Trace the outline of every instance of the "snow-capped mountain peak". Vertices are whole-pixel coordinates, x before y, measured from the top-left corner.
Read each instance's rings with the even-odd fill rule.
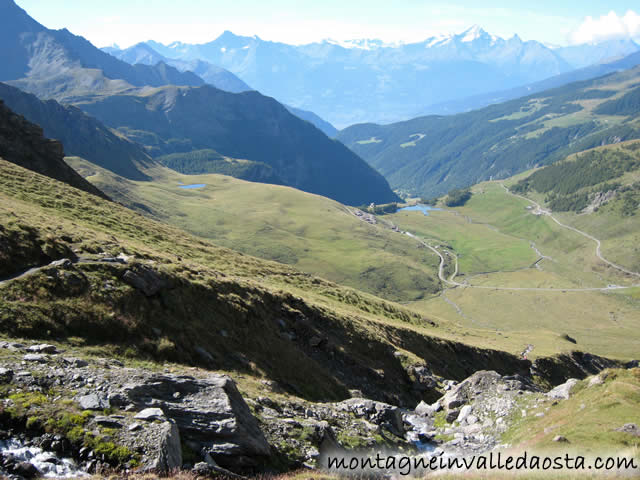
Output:
[[[378,39],[366,39],[336,40],[330,38],[323,40],[323,43],[339,46],[346,49],[353,49],[372,50],[380,48],[389,48],[401,46],[404,43],[398,42],[388,43]]]
[[[484,36],[488,35],[479,25],[475,24],[461,34],[462,38],[461,41],[467,43],[472,42]]]

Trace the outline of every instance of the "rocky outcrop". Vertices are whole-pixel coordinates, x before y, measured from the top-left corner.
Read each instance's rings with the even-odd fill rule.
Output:
[[[158,447],[156,456],[149,462],[148,466],[150,469],[162,472],[168,472],[182,467],[183,462],[181,440],[179,430],[175,421],[163,421],[158,432],[158,439],[156,443]]]
[[[405,431],[400,408],[384,403],[361,398],[354,398],[338,403],[338,408],[352,413],[358,418],[363,418],[398,437],[404,437]]]
[[[72,186],[106,199],[106,195],[83,178],[74,170],[64,162],[64,153],[62,143],[45,138],[41,127],[29,122],[23,117],[14,113],[0,99],[0,156],[8,161],[68,184]]]
[[[563,384],[557,386],[550,391],[546,394],[549,398],[565,400],[570,398],[572,388],[578,383],[578,380],[573,378],[568,380]],[[593,378],[599,378],[598,376]]]
[[[122,277],[124,282],[141,291],[147,296],[153,296],[161,290],[169,285],[168,281],[164,278],[156,271],[151,268],[143,266],[138,266],[136,269],[126,270]]]
[[[236,472],[250,472],[259,470],[268,463],[273,452],[258,423],[230,377],[211,373],[199,378],[184,375],[158,374],[139,368],[124,368],[119,361],[102,359],[88,361],[63,357],[55,346],[46,344],[28,346],[4,342],[5,354],[16,358],[10,363],[5,358],[0,366],[0,377],[14,392],[40,392],[55,388],[70,414],[83,412],[83,428],[92,435],[107,431],[108,441],[140,456],[138,464],[145,470],[168,471],[182,467],[183,446],[192,454],[191,462],[210,458],[221,468]],[[87,470],[96,471],[100,463],[113,465],[114,458],[92,453],[86,448],[75,454]],[[43,357],[39,362],[21,363],[25,352],[31,350],[51,352],[49,354],[27,353]],[[29,416],[38,417],[34,411]]]
[[[161,375],[148,377],[125,385],[122,390],[123,395],[137,408],[159,408],[169,418],[175,421],[183,441],[190,449],[203,455],[210,454],[216,463],[233,471],[245,471],[258,467],[265,462],[271,453],[270,447],[260,429],[256,420],[230,377],[212,374],[206,378],[197,379],[193,377]]]
[[[439,438],[443,448],[453,452],[484,452],[494,447],[507,426],[505,419],[517,408],[519,398],[524,395],[540,396],[541,390],[528,379],[519,375],[503,376],[493,371],[479,371],[457,384],[447,383],[447,393],[432,405],[422,403],[412,412],[405,414],[405,420],[410,427],[408,437],[418,443],[429,443]]]
[[[583,379],[590,375],[594,375],[607,368],[625,368],[625,363],[592,354],[576,351],[565,354],[561,354],[550,357],[542,357],[535,360],[531,367],[531,374],[536,376],[545,381],[551,386],[562,384],[571,378]]]

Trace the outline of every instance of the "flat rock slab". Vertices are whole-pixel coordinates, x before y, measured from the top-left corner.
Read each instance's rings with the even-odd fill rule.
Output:
[[[76,368],[81,368],[85,367],[89,365],[87,361],[81,359],[75,358],[64,358],[63,361],[68,364]]]
[[[122,428],[123,424],[119,421],[113,418],[112,418],[105,416],[97,416],[94,420],[98,425],[103,426],[109,428]]]
[[[41,344],[37,345],[33,345],[28,347],[27,350],[28,352],[37,353],[41,353],[54,354],[58,353],[57,347],[53,345],[47,344]]]
[[[134,418],[141,420],[152,421],[158,419],[166,419],[164,412],[159,408],[146,408],[136,414]]]
[[[31,353],[23,356],[23,360],[27,362],[47,363],[49,360],[48,356],[43,354],[35,353]]]
[[[83,410],[102,410],[110,408],[110,402],[106,396],[99,395],[95,393],[91,393],[91,394],[80,396],[75,399]]]

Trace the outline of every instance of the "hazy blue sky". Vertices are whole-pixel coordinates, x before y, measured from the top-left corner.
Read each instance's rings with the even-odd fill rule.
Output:
[[[145,40],[152,39],[166,43],[177,40],[190,43],[200,43],[212,40],[225,30],[244,35],[257,35],[264,39],[298,44],[329,38],[340,40],[359,38],[378,38],[388,41],[417,41],[442,33],[458,33],[475,24],[498,36],[509,37],[516,33],[524,39],[563,45],[596,40],[613,36],[629,36],[640,39],[640,6],[637,1],[615,0],[601,1],[587,0],[564,2],[556,0],[516,1],[482,1],[460,0],[452,2],[415,0],[193,0],[16,0],[18,4],[44,26],[57,29],[65,27],[74,33],[85,37],[100,47],[116,43],[123,47]]]

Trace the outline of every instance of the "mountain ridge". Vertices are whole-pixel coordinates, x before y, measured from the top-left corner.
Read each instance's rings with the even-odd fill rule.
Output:
[[[166,57],[188,60],[202,59],[228,69],[255,88],[288,104],[315,112],[340,127],[363,121],[382,123],[398,121],[415,115],[416,109],[440,102],[516,87],[545,79],[584,66],[584,51],[569,63],[563,49],[551,49],[536,41],[522,41],[517,35],[507,40],[489,34],[477,26],[458,34],[434,37],[419,42],[390,45],[377,40],[338,42],[328,40],[298,46],[261,40],[257,37],[237,36],[228,30],[211,42],[199,44],[174,43],[168,46],[152,41],[145,42]],[[596,49],[587,50],[593,53],[593,62],[599,62],[607,56],[630,53],[629,49],[640,49],[632,40],[625,45],[613,43],[596,55]],[[299,88],[305,84],[305,91]]]
[[[640,78],[640,65],[627,70],[609,74],[599,78],[578,82],[469,112],[448,116],[425,116],[389,125],[363,124],[353,126],[341,131],[337,137],[381,172],[394,188],[429,198],[443,194],[454,188],[464,187],[485,180],[506,178],[519,172],[550,163],[571,153],[607,143],[636,138],[640,135],[638,116],[624,112],[615,104],[605,113],[599,113],[598,106],[610,100],[634,91],[634,86]]]
[[[62,105],[54,100],[41,101],[34,95],[23,92],[14,87],[0,83],[0,98],[13,110],[42,128],[46,136],[59,140],[64,146],[67,155],[78,156],[123,176],[129,179],[147,180],[150,178],[141,170],[154,163],[142,147],[115,134],[97,120],[75,107]]]
[[[177,68],[181,71],[191,71],[197,74],[208,83],[219,89],[233,93],[239,93],[252,90],[252,88],[229,71],[199,59],[187,61],[167,58],[155,51],[151,45],[142,42],[123,50],[116,47],[108,47],[101,49],[114,56],[131,64],[141,63],[148,65],[155,65],[161,61]],[[313,112],[285,105],[290,112],[299,117],[312,123],[329,137],[335,137],[338,131],[334,126],[317,115]]]
[[[261,162],[273,168],[273,175],[266,173],[269,178],[279,179],[291,186],[353,204],[393,202],[398,199],[382,176],[340,143],[329,139],[311,124],[293,115],[273,99],[252,91],[235,94],[216,89],[191,72],[183,73],[161,62],[152,67],[139,64],[132,66],[98,49],[85,39],[74,35],[66,30],[51,31],[33,21],[10,0],[3,0],[10,8],[7,16],[0,19],[0,26],[14,22],[18,25],[24,23],[37,33],[0,30],[0,39],[5,38],[18,46],[11,53],[18,56],[22,64],[32,66],[27,76],[9,81],[14,86],[45,99],[52,99],[77,106],[130,140],[143,145],[152,156],[211,149],[232,158]],[[7,75],[0,63],[0,79]],[[110,167],[102,158],[100,165]],[[70,145],[75,152],[83,152]],[[125,176],[132,174],[119,170]]]
[[[347,204],[358,205],[365,203],[386,203],[398,200],[383,177],[341,143],[330,139],[310,123],[298,118],[275,100],[254,91],[232,94],[208,85],[200,87],[161,87],[152,91],[145,89],[117,95],[85,97],[75,105],[135,141],[152,141],[146,145],[155,156],[201,149],[212,149],[225,156],[261,162],[271,166],[275,175],[287,185],[312,193],[324,195]],[[252,132],[252,142],[246,142],[246,132]]]

